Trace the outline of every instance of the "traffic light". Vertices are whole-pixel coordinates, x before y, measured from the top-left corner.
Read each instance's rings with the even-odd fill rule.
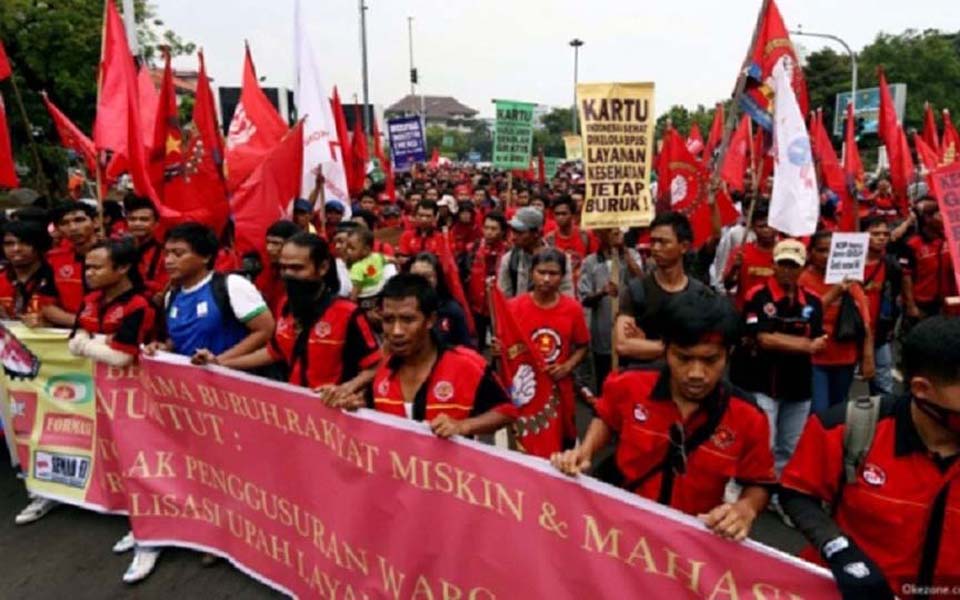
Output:
[[[412,84],[417,84],[418,82],[418,76],[417,69],[415,68],[411,68],[410,73],[410,80]]]

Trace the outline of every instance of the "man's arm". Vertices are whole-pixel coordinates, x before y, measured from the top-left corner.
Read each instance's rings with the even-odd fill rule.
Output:
[[[272,336],[275,326],[275,321],[260,293],[250,281],[238,275],[227,275],[226,282],[228,299],[234,312],[243,323],[248,331],[248,335],[235,345],[219,355],[218,359],[222,360],[253,353],[253,352],[266,346]]]
[[[742,541],[747,537],[757,516],[766,508],[770,496],[769,492],[764,486],[754,485],[748,485],[743,488],[739,500],[733,503],[725,503],[718,506],[706,514],[698,516],[710,530],[723,537],[737,541]]]
[[[768,351],[792,353],[795,354],[813,354],[822,349],[820,346],[825,345],[826,340],[818,347],[818,338],[812,339],[806,337],[773,332],[763,332],[757,334],[757,340],[761,348]]]
[[[516,250],[510,250],[502,255],[498,269],[497,284],[500,289],[507,298],[511,298],[516,295],[510,275],[509,263],[513,253]]]
[[[222,360],[245,355],[250,354],[259,349],[265,349],[265,346],[270,339],[274,330],[275,323],[272,315],[268,310],[257,315],[245,323],[248,330],[248,335],[235,345],[219,355],[218,360]]]
[[[614,344],[617,352],[620,356],[647,361],[654,360],[663,356],[665,349],[664,344],[658,340],[648,340],[643,332],[636,325],[634,317],[626,315],[620,315],[617,319],[614,331]]]
[[[581,444],[573,449],[553,454],[550,459],[552,465],[565,474],[573,476],[586,472],[590,468],[593,458],[597,452],[608,444],[612,436],[612,430],[601,418],[594,418],[591,422],[583,440]]]
[[[76,315],[73,314],[54,304],[50,304],[41,308],[41,313],[44,319],[54,326],[71,328],[74,327]]]

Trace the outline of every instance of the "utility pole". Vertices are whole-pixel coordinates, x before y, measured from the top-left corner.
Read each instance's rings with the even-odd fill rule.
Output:
[[[363,98],[364,105],[363,110],[363,121],[365,133],[369,136],[371,132],[369,114],[368,116],[369,96],[368,67],[367,54],[366,23],[365,18],[365,14],[367,7],[364,0],[359,0],[359,5],[361,32],[362,70],[362,76]]]
[[[578,56],[579,48],[586,43],[577,38],[575,38],[569,42],[569,45],[574,48],[574,96],[572,116],[572,130],[574,134],[578,133],[578,117],[577,94],[578,72]]]

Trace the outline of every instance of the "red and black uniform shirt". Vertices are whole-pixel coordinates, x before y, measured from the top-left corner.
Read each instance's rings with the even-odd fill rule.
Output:
[[[400,238],[397,254],[408,257],[412,257],[421,252],[428,252],[439,256],[443,243],[443,234],[440,230],[435,230],[430,234],[425,236],[415,229],[411,229],[403,232]]]
[[[591,233],[573,225],[570,236],[563,236],[558,228],[546,234],[545,238],[548,244],[565,254],[569,257],[574,285],[577,283],[582,263],[588,255],[596,252],[599,247],[599,242]]]
[[[813,339],[823,335],[823,317],[822,306],[817,296],[798,286],[793,296],[787,295],[772,276],[766,284],[758,286],[748,292],[744,315],[747,334],[754,339],[761,333],[777,333]],[[811,399],[811,360],[809,354],[764,350],[757,341],[753,346],[755,350],[742,370],[741,377],[733,380],[748,390],[761,393],[777,400],[790,401],[802,401]]]
[[[138,268],[148,294],[155,295],[164,291],[169,280],[164,264],[164,249],[157,241],[152,238],[138,248],[139,255]]]
[[[55,304],[58,294],[54,281],[53,273],[50,266],[43,261],[36,272],[25,282],[20,282],[13,268],[8,266],[2,269],[0,276],[0,305],[6,318],[13,319],[18,319],[26,313],[36,313],[44,306]]]
[[[912,277],[914,299],[918,305],[929,310],[938,308],[945,298],[957,294],[956,286],[953,274],[953,267],[948,244],[941,238],[929,239],[921,235],[913,235],[905,243],[900,262],[906,273]]]
[[[443,413],[454,419],[461,420],[495,410],[516,419],[517,410],[481,355],[470,349],[460,346],[439,346],[437,359],[429,375],[410,401],[404,397],[401,381],[395,374],[403,363],[395,356],[381,363],[377,370],[367,399],[369,407],[381,412],[428,422]]]
[[[53,272],[54,282],[57,292],[56,304],[67,312],[76,313],[79,309],[87,291],[86,283],[84,275],[84,257],[75,253],[72,247],[66,248],[57,248],[47,253],[47,260]]]
[[[338,298],[333,300],[309,330],[305,351],[298,349],[298,339],[301,334],[300,325],[285,307],[278,318],[273,338],[267,347],[274,361],[284,361],[290,369],[289,383],[312,388],[330,384],[339,384],[353,379],[360,371],[373,368],[381,361],[381,355],[378,342],[364,314],[354,303],[344,299]]]
[[[129,290],[108,302],[104,302],[102,291],[97,290],[84,297],[76,326],[92,335],[101,334],[107,335],[109,348],[135,356],[139,353],[140,345],[150,341],[154,330],[156,312],[149,300],[141,293],[135,290]]]
[[[834,505],[834,518],[839,526],[879,567],[895,592],[900,593],[904,584],[957,585],[960,580],[960,459],[943,459],[928,450],[918,434],[911,415],[910,397],[884,398],[872,443],[861,465],[855,482],[844,483],[844,445],[846,404],[839,404],[809,419],[793,456],[782,473],[781,486]],[[819,562],[818,552],[809,547],[800,555]]]
[[[502,242],[492,246],[485,240],[480,240],[468,251],[469,267],[469,275],[466,292],[470,309],[476,314],[488,316],[490,311],[486,284],[487,278],[496,277],[499,264],[501,258],[508,248],[507,244]]]
[[[639,367],[625,370],[608,378],[596,406],[597,417],[620,435],[614,457],[626,488],[639,495],[693,515],[706,513],[722,503],[727,482],[732,478],[745,485],[773,485],[776,481],[767,416],[747,395],[723,382],[685,422],[671,397],[669,371]],[[705,439],[691,450],[692,439]]]

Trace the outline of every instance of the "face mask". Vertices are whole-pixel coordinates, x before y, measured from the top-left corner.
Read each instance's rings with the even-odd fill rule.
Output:
[[[319,299],[325,283],[321,280],[306,280],[286,277],[284,281],[287,292],[288,305],[294,317],[300,320],[309,319],[318,309],[320,304]]]
[[[944,408],[928,401],[924,399],[914,398],[917,407],[931,418],[953,433],[960,434],[960,412]]]

